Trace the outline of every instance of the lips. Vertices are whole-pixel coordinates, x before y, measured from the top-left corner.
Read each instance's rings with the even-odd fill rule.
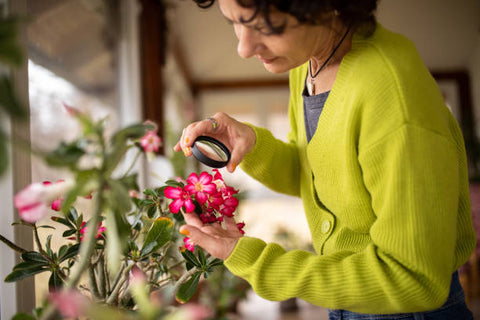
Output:
[[[278,58],[271,58],[269,59],[258,56],[257,57],[261,62],[265,64],[269,64],[276,60]]]

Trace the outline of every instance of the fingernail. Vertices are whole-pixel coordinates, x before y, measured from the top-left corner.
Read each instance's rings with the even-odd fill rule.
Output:
[[[183,149],[183,151],[185,156],[189,156],[191,153],[191,148],[189,147],[187,147]]]
[[[235,171],[235,170],[237,166],[236,162],[235,164],[234,162],[232,165],[232,172]]]
[[[185,139],[185,143],[188,143],[190,141],[189,137],[186,137]]]
[[[179,231],[182,235],[189,236],[190,234],[189,230],[188,230],[184,225],[180,227]]]

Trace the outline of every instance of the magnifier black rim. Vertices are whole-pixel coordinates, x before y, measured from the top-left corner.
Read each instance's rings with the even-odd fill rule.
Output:
[[[222,168],[227,164],[230,159],[231,155],[229,150],[223,143],[216,139],[208,136],[198,136],[195,140],[192,147],[192,152],[196,159],[206,165],[215,168]],[[217,161],[210,158],[206,156],[197,148],[196,143],[198,141],[207,141],[212,143],[219,147],[225,153],[227,157],[227,161]]]

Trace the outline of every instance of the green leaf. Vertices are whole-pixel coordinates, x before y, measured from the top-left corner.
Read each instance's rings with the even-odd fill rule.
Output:
[[[57,290],[63,286],[63,281],[59,275],[57,271],[53,271],[50,277],[48,282],[48,286],[50,291],[54,291]]]
[[[30,261],[23,261],[14,266],[13,270],[29,269],[34,267],[41,266],[46,267],[50,264],[44,262]]]
[[[168,180],[164,183],[168,186],[179,187],[183,187],[185,183],[174,180]]]
[[[187,267],[188,271],[193,266],[197,266],[195,267],[201,268],[201,264],[199,260],[197,258],[192,252],[188,250],[185,250],[181,252],[182,256],[183,256],[187,263]],[[190,263],[192,266],[189,267],[188,263]]]
[[[146,188],[148,189],[144,189],[143,192],[145,195],[150,196],[156,198],[157,196],[156,192],[152,189]]]
[[[85,195],[92,191],[92,190],[96,185],[97,187],[98,173],[96,170],[86,170],[77,172],[75,179],[75,186],[65,195],[65,199],[62,203],[62,209],[63,213],[67,214],[69,212],[76,215],[76,210],[74,213],[70,210],[77,197]],[[68,219],[73,222],[70,218]]]
[[[23,313],[18,313],[11,319],[14,320],[35,320],[36,318],[30,315]]]
[[[165,245],[169,241],[172,239],[173,231],[173,224],[172,220],[168,218],[163,217],[155,220],[147,234],[141,251],[142,256],[146,254],[144,251],[151,243],[156,242],[156,244],[150,252],[156,251]]]
[[[5,75],[0,75],[0,107],[4,109],[9,115],[15,118],[20,119],[25,118],[27,114],[24,107],[18,99],[14,88],[9,76]]]
[[[45,160],[48,165],[55,167],[67,167],[73,169],[76,165],[78,161],[85,153],[85,152],[82,148],[78,146],[77,141],[74,141],[70,143],[61,142],[57,148],[51,152],[45,155]]]
[[[28,251],[30,252],[26,252],[21,255],[23,261],[24,260],[26,262],[33,262],[48,263],[48,260],[43,256],[39,253],[34,251]]]
[[[77,230],[73,229],[69,229],[69,230],[64,231],[62,235],[64,237],[69,237],[75,234],[76,234]]]
[[[141,252],[141,256],[145,256],[149,254],[156,248],[157,242],[155,241],[153,241],[144,246]]]
[[[200,264],[203,270],[206,267],[207,261],[204,253],[202,249],[198,250],[198,257]]]
[[[63,257],[61,256],[65,255],[68,250],[68,245],[62,245],[59,250],[58,253],[58,257]]]
[[[116,132],[113,136],[110,143],[112,151],[108,155],[105,160],[105,166],[107,173],[111,173],[118,165],[120,161],[128,150],[127,143],[128,139],[140,139],[149,130],[153,127],[149,125],[140,124],[136,124],[131,126],[127,127]]]
[[[214,267],[223,265],[223,260],[217,258],[213,258],[209,260],[208,264],[208,268],[212,268]]]
[[[119,179],[120,183],[122,183],[127,190],[139,190],[139,187],[137,182],[138,178],[138,174],[136,173],[134,173]]]
[[[78,255],[80,247],[80,244],[74,244],[76,245],[69,246],[67,251],[66,252],[61,254],[59,252],[59,263],[60,263],[68,259],[72,258],[77,255]]]
[[[46,225],[40,225],[42,226],[37,226],[37,229],[48,229],[55,230],[56,228],[52,226]]]
[[[147,215],[151,220],[154,217],[157,211],[157,207],[156,206],[152,206],[147,209]]]
[[[145,200],[140,200],[139,203],[139,205],[144,206],[150,206],[155,204],[155,202],[151,199],[143,199]]]
[[[53,253],[54,254],[52,249],[51,248],[51,243],[52,235],[48,235],[47,237],[46,246],[46,251],[49,257],[53,257]]]
[[[201,272],[197,272],[192,275],[192,276],[188,281],[181,285],[176,295],[177,300],[183,303],[184,303],[190,300],[195,293],[197,289],[200,277],[201,277]]]
[[[19,24],[25,20],[16,16],[9,16],[0,18],[0,62],[10,66],[14,66],[18,67],[22,65],[25,59],[25,56],[21,47],[18,40],[18,34]]]
[[[56,216],[52,216],[51,219],[53,221],[64,225],[70,228],[75,226],[70,222],[70,221],[64,218]]]
[[[32,276],[36,274],[44,272],[49,270],[46,267],[38,265],[34,265],[30,268],[24,268],[16,270],[15,270],[8,275],[7,276],[4,281],[7,282],[13,282],[21,280]]]
[[[117,213],[122,215],[127,212],[131,210],[132,205],[128,194],[128,190],[123,184],[116,180],[110,179],[108,183],[110,190],[108,199],[111,208]]]
[[[78,213],[75,207],[70,207],[68,213],[67,211],[66,216],[69,221],[73,223],[76,223],[77,220],[79,216],[78,217]]]
[[[7,139],[0,131],[0,176],[5,172],[8,166],[9,157],[7,145],[6,140]]]

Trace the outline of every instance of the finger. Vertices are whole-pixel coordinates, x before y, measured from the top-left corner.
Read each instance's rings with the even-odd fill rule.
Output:
[[[195,245],[198,245],[204,249],[208,252],[213,256],[223,259],[228,255],[230,250],[226,248],[222,248],[221,241],[217,237],[210,235],[195,227],[190,225],[185,225],[181,227],[181,233],[188,237],[193,241]]]
[[[201,135],[211,135],[218,130],[219,122],[215,118],[211,117],[210,118],[204,119],[196,122],[186,127],[183,136],[183,143],[181,144],[183,148],[187,147],[191,147],[191,146],[196,138]]]
[[[204,226],[203,222],[201,220],[196,213],[184,213],[183,216],[185,220],[185,222],[189,225],[196,226],[194,227],[200,228]]]
[[[224,219],[226,230],[231,233],[231,232],[238,233],[239,233],[238,228],[236,224],[236,222],[234,218],[232,217],[226,217],[225,215]]]

